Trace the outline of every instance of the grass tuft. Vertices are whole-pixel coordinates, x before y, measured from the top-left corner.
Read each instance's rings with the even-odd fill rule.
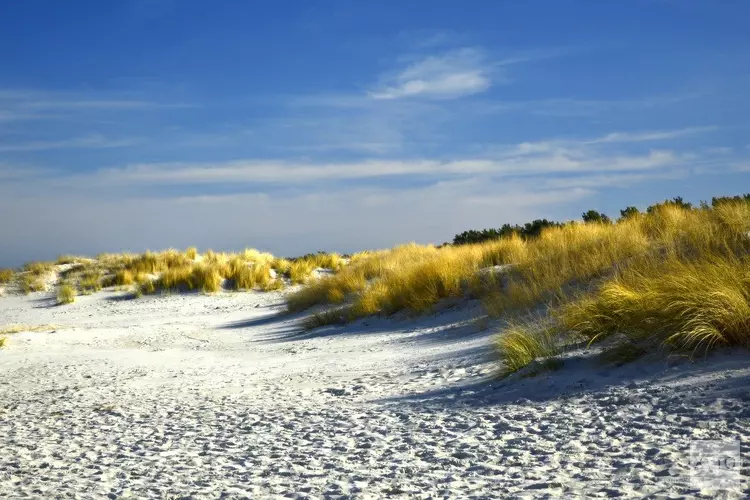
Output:
[[[545,322],[536,322],[534,323],[521,323],[509,326],[502,333],[497,336],[496,346],[503,368],[503,375],[508,375],[515,372],[539,359],[543,359],[552,366],[557,364],[555,360],[559,361],[557,357],[562,351],[560,340],[561,336],[559,331],[552,324]]]
[[[0,269],[0,284],[4,284],[8,283],[12,281],[16,273],[13,269]]]
[[[72,285],[68,284],[63,284],[59,289],[57,294],[57,298],[58,304],[69,304],[75,302],[76,293],[76,289]]]

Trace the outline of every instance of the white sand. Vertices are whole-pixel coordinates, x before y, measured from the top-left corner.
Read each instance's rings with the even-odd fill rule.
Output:
[[[571,357],[561,371],[534,379],[493,381],[489,332],[480,332],[472,321],[476,312],[467,306],[416,320],[369,320],[347,327],[301,332],[297,317],[274,317],[282,309],[281,294],[176,295],[116,301],[120,294],[102,292],[59,308],[43,296],[0,298],[0,323],[57,324],[57,331],[13,334],[0,356],[0,497],[163,497],[273,497],[277,496],[378,498],[387,495],[429,497],[554,497],[603,496],[712,497],[690,486],[687,451],[691,439],[750,438],[750,363],[746,354],[719,354],[702,363],[639,362],[620,369],[600,368]]]

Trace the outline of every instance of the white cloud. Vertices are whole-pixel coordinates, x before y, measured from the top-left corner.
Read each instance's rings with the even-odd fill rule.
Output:
[[[35,141],[23,143],[18,143],[0,144],[0,152],[25,152],[49,150],[64,149],[98,149],[124,147],[137,143],[138,139],[130,138],[110,139],[98,134],[54,141]]]
[[[366,160],[354,162],[322,163],[283,161],[241,160],[229,162],[203,163],[159,163],[130,165],[123,167],[103,169],[70,182],[76,185],[94,184],[103,186],[142,185],[186,185],[248,183],[273,183],[287,185],[299,185],[316,181],[362,180],[401,175],[415,175],[427,178],[488,176],[503,177],[533,176],[544,174],[650,170],[676,165],[684,161],[685,156],[669,151],[654,150],[642,155],[593,156],[577,157],[558,152],[548,155],[529,157],[522,155],[500,159],[473,158],[447,161],[429,160]]]
[[[689,135],[715,131],[719,127],[711,126],[705,126],[701,127],[691,127],[674,130],[648,131],[642,132],[618,132],[607,134],[606,136],[586,142],[587,144],[608,143],[648,142],[647,141],[667,140]]]
[[[422,96],[432,98],[453,98],[482,92],[488,89],[492,82],[490,76],[492,68],[481,51],[470,48],[464,48],[446,53],[440,56],[431,56],[410,65],[391,78],[386,79],[383,85],[369,94],[372,99],[385,100],[416,96]]]

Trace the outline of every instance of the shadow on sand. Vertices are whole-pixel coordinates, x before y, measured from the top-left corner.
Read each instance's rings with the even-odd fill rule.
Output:
[[[711,381],[704,387],[687,386],[679,398],[701,404],[721,398],[736,398],[750,400],[750,393],[746,389],[750,379],[746,352],[727,351],[710,354],[709,359],[702,358],[694,360],[683,358],[666,361],[662,358],[647,358],[619,367],[603,366],[593,352],[580,352],[565,359],[562,367],[557,370],[526,378],[518,374],[502,379],[499,374],[464,384],[425,392],[380,400],[383,404],[413,404],[442,406],[446,405],[476,407],[567,399],[590,395],[608,396],[600,399],[602,404],[624,404],[629,402],[626,398],[618,399],[610,393],[625,389],[646,388],[655,379],[679,385],[681,379],[688,377]]]

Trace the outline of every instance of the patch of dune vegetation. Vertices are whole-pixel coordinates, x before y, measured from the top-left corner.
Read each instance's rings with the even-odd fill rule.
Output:
[[[33,292],[45,291],[47,288],[46,278],[54,271],[55,265],[53,262],[44,262],[38,261],[36,262],[30,262],[25,264],[20,275],[20,284],[22,291],[26,294]]]
[[[5,284],[10,283],[13,279],[15,277],[16,273],[13,269],[0,269],[0,284]]]
[[[77,294],[86,295],[100,290],[104,287],[116,287],[122,290],[131,288],[137,296],[165,291],[185,291],[200,290],[206,293],[214,293],[226,288],[237,290],[278,290],[284,288],[286,280],[296,283],[309,281],[314,270],[320,267],[336,270],[340,269],[347,261],[337,254],[319,253],[292,259],[279,258],[269,253],[249,248],[237,253],[216,252],[211,249],[200,255],[194,246],[183,252],[173,249],[157,252],[110,254],[100,254],[94,259],[64,256],[57,260],[69,265],[60,272],[61,283],[74,287]],[[26,291],[42,290],[47,285],[42,279],[46,273],[55,271],[55,263],[29,263],[22,274],[22,283]]]
[[[657,347],[661,350],[704,350],[720,345],[750,346],[750,196],[739,197],[715,199],[696,208],[678,197],[650,207],[644,214],[633,207],[625,208],[616,222],[594,209],[584,213],[582,222],[532,224],[502,229],[466,232],[456,236],[460,243],[438,247],[410,244],[383,251],[368,252],[352,256],[349,264],[334,276],[312,282],[289,297],[288,308],[296,312],[318,305],[328,305],[330,309],[310,316],[307,327],[344,323],[377,313],[389,314],[403,310],[421,313],[431,310],[442,299],[450,297],[478,297],[493,317],[518,318],[496,343],[507,371],[512,372],[537,359],[551,359],[569,344],[619,339],[604,356],[630,360]],[[546,317],[530,321],[521,319],[541,307]]]
[[[74,302],[77,294],[76,289],[72,285],[68,284],[64,284],[59,287],[57,295],[58,304],[69,304]]]
[[[637,241],[646,243],[641,252],[629,252],[568,290],[558,289],[555,299],[547,302],[549,327],[558,338],[557,348],[562,351],[565,345],[582,341],[591,344],[607,342],[601,358],[617,363],[627,362],[646,354],[676,352],[701,353],[718,346],[738,346],[750,348],[750,206],[746,200],[718,199],[697,209],[678,203],[665,203],[652,207],[646,215],[628,216],[615,225],[608,226],[607,237],[628,226],[630,237],[623,246]],[[523,365],[513,361],[527,348],[523,343],[503,340],[499,350],[509,373]],[[516,329],[515,338],[527,342],[546,334],[533,321]],[[531,287],[533,296],[539,286],[530,272],[517,285],[522,294]],[[508,305],[511,301],[501,293],[490,301],[500,311],[509,313]],[[549,350],[531,350],[527,359],[549,358]],[[588,252],[585,258],[597,261],[596,252]],[[549,282],[543,274],[541,283]]]

